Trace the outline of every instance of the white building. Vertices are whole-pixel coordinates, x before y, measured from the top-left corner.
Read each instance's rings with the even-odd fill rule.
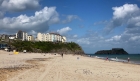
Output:
[[[63,36],[62,38],[62,42],[66,42],[66,37]]]
[[[9,35],[9,39],[10,39],[14,40],[16,37],[16,35]]]
[[[23,41],[28,40],[28,34],[27,33],[22,31],[18,31],[18,33],[16,33],[16,38]]]
[[[28,41],[34,41],[34,36],[30,35],[28,35]]]
[[[61,34],[53,33],[45,33],[47,34],[38,33],[37,36],[38,41],[44,41],[57,42],[66,42],[66,37],[59,35]]]

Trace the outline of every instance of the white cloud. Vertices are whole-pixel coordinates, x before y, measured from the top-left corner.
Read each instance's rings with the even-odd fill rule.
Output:
[[[40,31],[44,32],[48,30],[48,29],[51,24],[55,24],[55,23],[59,22],[59,15],[56,11],[56,8],[55,7],[51,7],[47,8],[49,7],[44,7],[42,10],[38,11],[35,12],[35,15],[31,16],[27,16],[26,14],[17,16],[18,17],[11,17],[13,18],[7,17],[0,19],[0,23],[1,25],[0,27],[1,31],[5,29],[5,31],[9,31],[9,29],[12,33],[13,31],[16,32],[20,29],[20,30],[24,30],[24,31],[26,30],[27,32],[31,30],[33,30],[37,32]]]
[[[29,34],[34,35],[38,34],[37,33],[36,31],[32,30],[29,32]]]
[[[107,42],[114,41],[119,41],[121,37],[121,36],[116,35],[111,38],[109,39],[104,40]]]
[[[108,50],[114,48],[122,48],[128,52],[129,53],[138,53],[138,51],[140,48],[140,41],[139,43],[140,39],[140,35],[133,34],[127,33],[125,32],[120,35],[115,35],[111,37],[105,36],[104,37],[99,35],[100,33],[97,34],[96,32],[92,32],[90,33],[86,33],[86,35],[81,37],[73,37],[73,35],[69,36],[66,36],[69,38],[67,38],[69,42],[72,41],[76,42],[77,43],[85,49],[83,50],[87,53],[93,53],[99,50]]]
[[[98,25],[107,24],[109,22],[105,20],[105,21],[96,22],[92,25]]]
[[[134,41],[139,40],[140,40],[140,36],[132,36],[134,37],[130,37],[130,40]]]
[[[1,0],[0,3],[1,3],[0,7],[5,10],[8,11],[20,11],[28,9],[35,9],[39,7],[40,5],[39,4],[39,0]]]
[[[75,38],[79,36],[77,35],[72,36]]]
[[[65,20],[62,21],[62,23],[66,23],[70,22],[75,19],[81,19],[76,15],[68,15]]]
[[[122,26],[126,26],[128,28],[133,28],[139,26],[140,26],[139,22],[140,18],[139,20],[140,16],[140,8],[135,4],[124,4],[123,6],[117,7],[113,7],[112,9],[114,10],[113,14],[113,18],[112,19],[106,28],[107,32],[109,32],[113,30],[114,28]]]
[[[120,44],[125,45],[128,47],[135,46],[137,46],[139,44],[138,39],[139,41],[140,31],[140,8],[135,4],[124,4],[123,6],[117,7],[113,7],[112,9],[114,10],[113,15],[113,17],[110,23],[106,28],[107,32],[109,32],[113,30],[117,27],[125,27],[125,28],[124,32],[120,35],[122,37],[115,36],[117,37],[113,37],[109,39],[107,39],[105,40],[111,42],[115,42],[116,40],[120,42]]]
[[[36,37],[38,32],[37,32],[33,30],[32,30],[28,32],[28,35],[34,35],[32,36]]]
[[[77,43],[83,47],[81,48],[84,48],[86,53],[90,52],[89,51],[92,52],[92,51],[95,52],[99,50],[108,50],[114,48],[123,48],[129,53],[138,53],[140,48],[140,30],[140,8],[135,4],[124,4],[123,6],[117,7],[113,7],[113,11],[114,9],[112,20],[111,20],[109,24],[106,29],[108,29],[107,33],[115,29],[115,33],[112,34],[110,35],[99,36],[101,35],[101,32],[97,32],[97,33],[93,31],[89,32],[89,31],[85,34],[86,35],[81,37],[77,37],[75,38],[72,34],[71,37],[68,37],[68,41],[73,41]],[[123,30],[118,28],[116,31],[115,28],[117,27],[125,27],[124,31],[122,32],[118,31],[121,30]],[[99,23],[95,23],[94,25],[103,24],[105,24],[101,22],[97,22]],[[116,33],[120,33],[122,34],[118,35],[114,34]],[[88,51],[86,51],[87,49]]]
[[[5,13],[0,11],[0,18],[3,18],[4,14]]]
[[[82,39],[78,39],[77,42],[82,44],[86,44],[89,45],[90,43],[90,38],[80,38]]]
[[[95,32],[88,32],[84,35],[86,36],[78,37],[73,36],[73,35],[68,37],[69,42],[70,41],[74,41],[83,46],[83,47],[90,44],[90,47],[97,45],[99,43],[104,41],[104,38]],[[76,34],[76,36],[77,36],[77,35]]]
[[[114,16],[113,17],[114,19],[121,18],[125,18],[127,16],[131,16],[137,13],[134,13],[140,10],[139,9],[137,5],[135,4],[124,4],[123,6],[117,7],[113,7],[112,9],[114,10],[113,14]]]
[[[64,27],[66,28],[63,28],[59,30],[57,30],[58,33],[62,35],[66,34],[67,32],[73,30],[69,27]]]

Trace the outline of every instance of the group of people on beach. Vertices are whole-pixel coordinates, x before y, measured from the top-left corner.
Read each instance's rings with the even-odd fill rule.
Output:
[[[108,57],[106,57],[106,61],[110,61]],[[127,59],[128,63],[130,60],[129,56]],[[116,61],[118,61],[118,58],[116,56]]]
[[[108,57],[106,57],[106,61],[110,61]],[[129,63],[130,60],[129,56],[127,60]],[[61,57],[63,58],[63,53],[61,53]],[[116,61],[118,61],[118,58],[116,56]],[[79,58],[80,57],[76,58],[79,59]]]

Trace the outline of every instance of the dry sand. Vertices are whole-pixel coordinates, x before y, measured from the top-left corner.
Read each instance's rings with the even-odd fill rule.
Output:
[[[111,61],[105,61],[100,59],[92,58],[82,56],[74,55],[76,56],[70,55],[65,55],[65,53],[63,58],[59,55],[41,54],[29,53],[23,54],[25,53],[20,53],[17,55],[9,55],[9,52],[4,52],[0,51],[0,81],[140,81],[140,76],[139,78],[140,72],[140,65],[136,65],[132,64],[115,62]],[[79,59],[76,58],[79,57]]]

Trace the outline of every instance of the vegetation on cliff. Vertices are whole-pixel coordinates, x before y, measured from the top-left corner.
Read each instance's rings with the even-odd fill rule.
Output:
[[[15,41],[11,43],[10,46],[12,49],[16,49],[17,51],[22,52],[23,50],[27,50],[27,52],[40,52],[45,53],[49,52],[56,53],[67,53],[80,54],[84,54],[84,52],[80,46],[76,43],[72,42],[68,42],[64,43],[60,42],[54,42],[56,43],[52,42],[38,42],[24,41]]]

